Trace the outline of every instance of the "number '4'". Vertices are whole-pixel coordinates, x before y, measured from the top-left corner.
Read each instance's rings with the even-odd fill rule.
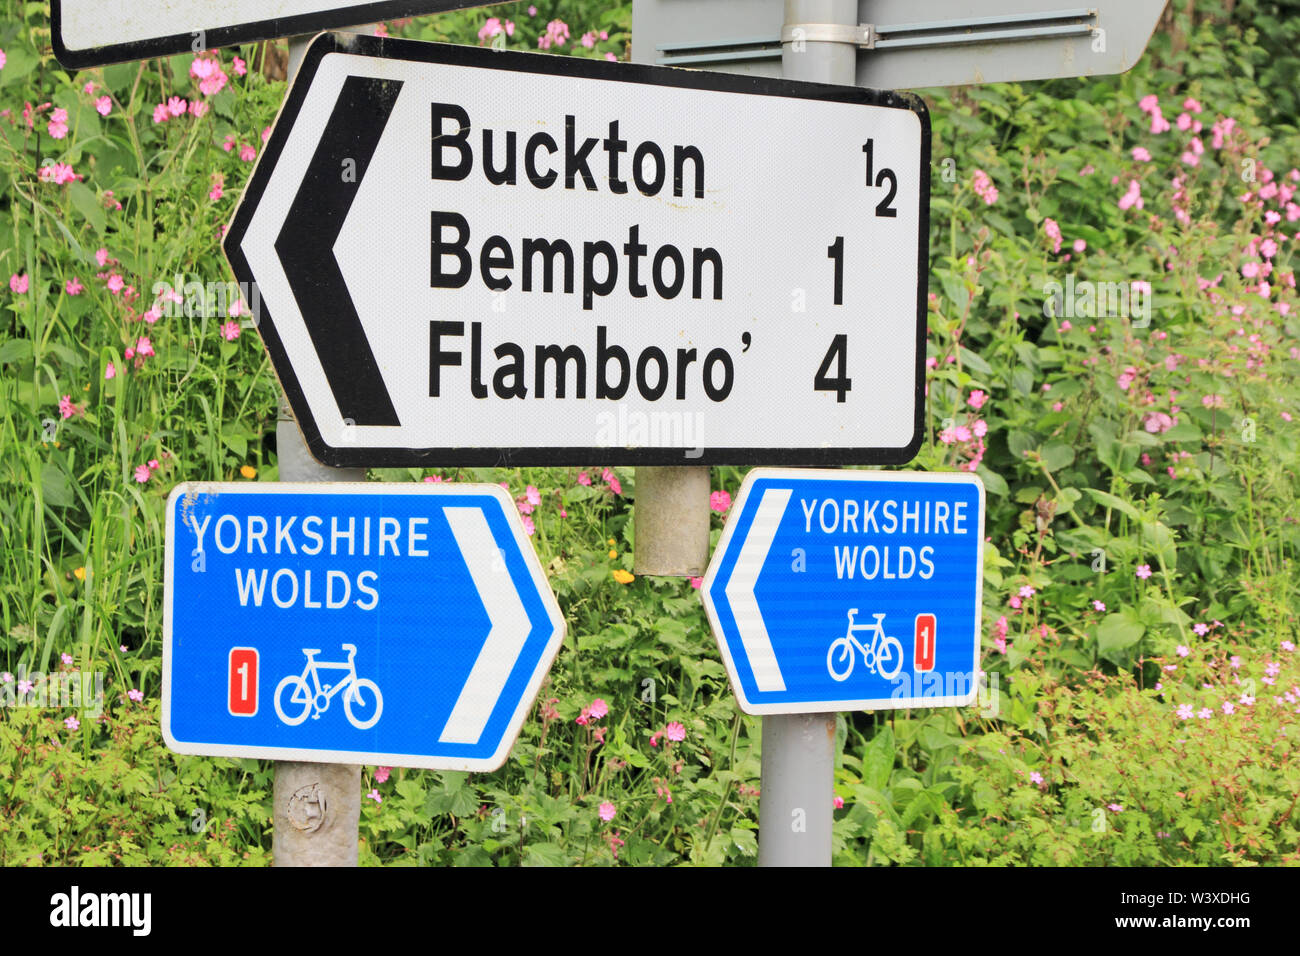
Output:
[[[839,334],[834,336],[830,347],[824,357],[814,379],[814,391],[835,391],[838,403],[845,403],[847,392],[851,390],[852,380],[847,377],[847,334]],[[830,375],[833,360],[835,364],[834,378]]]

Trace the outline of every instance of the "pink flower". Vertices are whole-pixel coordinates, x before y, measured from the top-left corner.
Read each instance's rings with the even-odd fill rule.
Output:
[[[245,162],[250,162],[254,160],[256,156],[256,149],[250,144],[246,144],[240,147],[239,158]]]
[[[1087,246],[1086,240],[1082,239],[1076,239],[1072,246],[1073,249],[1076,254],[1080,254],[1084,252]]]
[[[382,784],[388,780],[391,772],[391,767],[385,766],[378,766],[374,775],[375,782]]]
[[[166,106],[167,112],[173,117],[178,117],[183,116],[187,112],[188,104],[186,100],[177,96],[171,96],[167,101]]]
[[[710,506],[712,510],[721,513],[725,513],[730,507],[732,502],[730,494],[724,490],[718,490],[711,493],[710,498]]]
[[[1138,104],[1141,111],[1145,113],[1151,113],[1158,108],[1158,98],[1156,94],[1148,94],[1140,99]]]
[[[146,464],[141,464],[134,469],[133,476],[137,482],[143,484],[149,481],[152,473]]]
[[[529,484],[526,488],[525,498],[531,506],[536,506],[540,505],[540,494],[537,488]]]
[[[699,589],[702,585],[703,577],[690,577],[690,583],[691,587],[695,589]]]
[[[64,723],[66,728],[71,731],[75,731],[79,729],[80,725],[78,718],[71,716],[64,719]]]
[[[56,162],[41,169],[39,173],[39,179],[43,182],[52,182],[57,185],[61,185],[81,179],[68,164]]]
[[[1140,579],[1144,580],[1152,576],[1152,572],[1149,564],[1143,564],[1136,569],[1136,576]]]
[[[382,798],[377,789],[373,788],[366,796],[368,799],[372,799],[378,804],[382,803]]]
[[[171,118],[171,116],[165,103],[161,103],[154,106],[152,116],[153,122],[157,124],[165,122]]]
[[[137,341],[135,349],[137,354],[143,357],[151,357],[155,355],[150,339],[147,337],[140,337]]]
[[[247,73],[245,61],[238,56],[234,56],[232,67],[234,74],[241,77]]]
[[[58,407],[62,418],[66,420],[75,414],[79,414],[81,410],[71,402],[70,395],[63,395],[58,402]]]
[[[1131,180],[1127,191],[1123,197],[1119,200],[1118,205],[1120,210],[1126,210],[1135,206],[1139,209],[1142,209],[1144,205],[1141,195],[1141,189],[1137,180]]]
[[[1169,123],[1163,116],[1159,108],[1157,106],[1151,113],[1151,121],[1150,132],[1157,135],[1169,131],[1171,128]]]
[[[199,100],[195,100],[190,102],[188,109],[189,113],[196,118],[200,118],[208,112],[210,107],[207,103]]]
[[[1030,782],[1036,785],[1041,785],[1044,783],[1044,779],[1038,771],[1031,771],[1029,775]]]
[[[1184,645],[1178,645],[1175,650],[1175,653],[1180,657],[1187,657],[1190,653],[1190,649]]]
[[[1094,599],[1092,603],[1095,610],[1099,612],[1105,612],[1106,606],[1102,601]]]
[[[108,116],[112,108],[112,98],[106,95],[98,98],[95,105],[98,113],[102,116]]]
[[[605,717],[608,713],[608,705],[604,699],[598,698],[592,702],[588,710],[592,718],[599,719]]]
[[[663,735],[667,740],[675,742],[680,742],[684,740],[686,735],[686,731],[683,725],[677,722],[671,722],[663,728]]]
[[[73,277],[65,282],[65,289],[68,295],[75,296],[80,294],[84,288],[77,278]]]
[[[107,362],[105,370],[105,380],[112,380],[116,375],[116,370],[114,364],[111,362]]]
[[[1171,429],[1174,424],[1172,419],[1168,414],[1161,412],[1152,412],[1147,415],[1144,420],[1144,427],[1147,432],[1154,434],[1161,434]]]
[[[842,809],[844,806],[844,801],[842,797],[836,794],[833,798],[833,809]]]
[[[21,275],[13,274],[10,279],[9,284],[11,291],[17,294],[26,294],[29,288],[29,277],[25,274]]]
[[[220,325],[220,334],[228,341],[233,341],[238,338],[240,331],[239,323],[231,321]]]
[[[139,702],[143,700],[144,694],[138,689],[133,689],[128,692],[128,698],[133,701]]]
[[[598,814],[601,820],[607,822],[611,821],[616,816],[616,808],[613,803],[606,801],[600,804],[598,810]]]
[[[591,486],[591,479],[589,475],[586,471],[581,471],[577,477],[577,483],[584,486]]]
[[[987,174],[981,169],[977,169],[972,178],[972,187],[976,194],[988,205],[993,205],[998,197],[998,191]]]
[[[222,68],[218,59],[197,58],[191,62],[190,75],[199,81],[200,92],[205,96],[211,96],[221,91],[227,83],[227,77]]]
[[[530,537],[534,535],[536,530],[534,521],[528,515],[521,515],[520,518],[522,524],[526,532]]]
[[[1213,713],[1208,707],[1204,707],[1199,711],[1197,712],[1197,716],[1201,719],[1212,719]]]
[[[967,402],[974,410],[979,410],[984,406],[987,401],[988,397],[986,393],[980,390],[973,390],[968,397]]]
[[[109,258],[106,248],[101,248],[95,252],[96,263],[102,268],[107,265]]]
[[[1058,223],[1049,217],[1044,219],[1044,229],[1047,236],[1053,243],[1053,253],[1059,253],[1062,245],[1062,234]]]
[[[73,656],[64,652],[60,656],[62,663],[66,666],[71,666],[74,661]]]
[[[48,134],[55,139],[61,139],[66,137],[68,132],[68,114],[66,109],[60,108],[55,108],[52,113],[47,128]]]
[[[109,292],[115,295],[121,292],[125,285],[123,278],[119,275],[114,273],[109,276],[106,284]]]
[[[1117,813],[1122,812],[1123,809],[1121,805],[1117,803],[1108,804],[1107,808],[1113,812]]]
[[[268,125],[262,130],[261,135],[261,141],[265,144],[269,138],[271,134],[271,127]]]
[[[1143,147],[1139,146],[1133,148],[1131,151],[1132,158],[1136,161],[1141,162],[1150,162],[1152,158],[1148,150]]]
[[[1193,707],[1189,704],[1180,704],[1177,709],[1177,714],[1178,718],[1185,721],[1190,720],[1193,716]]]
[[[618,62],[618,58],[616,54],[612,52],[607,52],[603,55],[605,59],[610,62]]]
[[[1224,400],[1222,395],[1216,394],[1211,394],[1203,397],[1202,402],[1203,406],[1207,408],[1220,408],[1224,407]]]

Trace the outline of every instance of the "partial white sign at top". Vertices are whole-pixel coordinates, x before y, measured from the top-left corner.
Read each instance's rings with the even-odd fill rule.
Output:
[[[1094,0],[1087,4],[1060,0],[859,0],[856,23],[838,24],[787,22],[784,0],[635,0],[633,7],[633,58],[634,62],[780,78],[783,47],[796,54],[809,42],[844,42],[857,47],[856,85],[880,89],[917,89],[987,83],[1105,75],[1125,72],[1134,66],[1148,44],[1168,0]]]
[[[50,0],[54,51],[60,63],[69,68],[83,68],[108,63],[201,51],[229,45],[480,5],[456,0],[248,0],[64,0]]]

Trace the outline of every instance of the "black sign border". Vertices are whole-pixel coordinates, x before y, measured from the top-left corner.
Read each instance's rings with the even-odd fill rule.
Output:
[[[110,43],[104,46],[73,50],[66,46],[62,38],[63,4],[69,0],[50,0],[53,50],[57,60],[67,69],[74,70],[122,62],[191,53],[194,34],[202,30],[205,35],[205,50],[276,38],[317,33],[321,31],[400,18],[444,12],[484,5],[489,0],[471,0],[465,3],[454,0],[380,0],[355,7],[333,8],[295,16],[269,19],[208,29],[198,24],[193,32],[124,43]],[[220,15],[219,4],[211,3],[213,17]]]
[[[913,93],[655,66],[349,34],[323,33],[312,40],[222,243],[236,278],[253,288],[254,278],[240,246],[323,58],[332,53],[671,87],[878,106],[913,111],[922,122],[918,198],[919,238],[913,434],[907,446],[889,448],[704,448],[697,457],[688,457],[682,447],[452,447],[448,448],[334,447],[325,444],[264,301],[257,326],[309,451],[322,464],[337,467],[571,466],[592,464],[665,466],[750,465],[802,466],[907,464],[917,455],[924,439],[928,272],[931,127],[928,110],[921,98]]]

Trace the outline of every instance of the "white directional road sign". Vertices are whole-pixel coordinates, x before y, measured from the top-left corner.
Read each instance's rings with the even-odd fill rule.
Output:
[[[201,51],[229,45],[478,5],[454,0],[220,0],[51,0],[52,39],[56,57],[65,67],[77,69],[114,62]]]
[[[929,121],[920,99],[904,94],[327,33],[313,41],[224,243],[312,454],[331,465],[644,463],[648,464],[905,462],[913,456],[921,435],[928,223]]]
[[[564,636],[565,623],[510,497],[497,485],[229,483],[178,485],[167,502],[162,721],[164,739],[181,753],[480,771],[502,765]]]

